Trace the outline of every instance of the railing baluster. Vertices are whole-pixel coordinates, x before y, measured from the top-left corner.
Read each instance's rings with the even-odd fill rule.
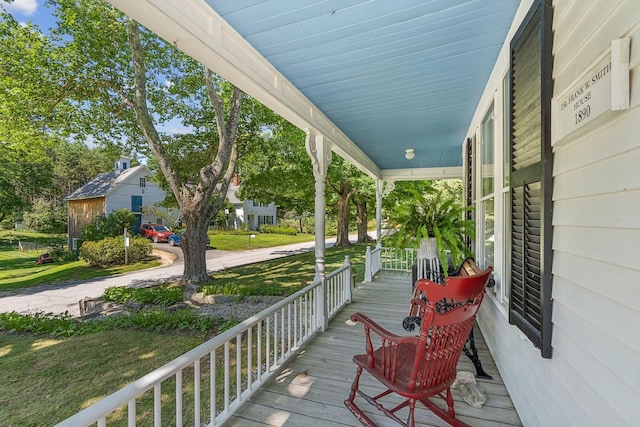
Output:
[[[214,422],[216,415],[216,387],[217,383],[216,378],[216,355],[217,353],[215,349],[209,353],[210,359],[210,420],[211,424],[215,424]]]
[[[176,399],[176,426],[181,427],[183,424],[182,416],[183,414],[183,405],[182,382],[182,370],[179,370],[176,374],[176,383],[175,387]]]
[[[280,320],[281,326],[280,343],[281,343],[280,347],[281,351],[281,356],[279,360],[280,364],[285,357],[286,345],[285,324],[285,310],[283,306],[280,311],[281,316]]]
[[[229,367],[230,362],[229,347],[229,342],[227,341],[224,346],[224,411],[228,411],[230,402],[230,388]]]
[[[253,382],[253,354],[252,356],[253,350],[253,328],[254,327],[250,326],[247,331],[247,386],[247,390],[252,390]]]
[[[201,412],[200,410],[201,406],[200,401],[201,403],[201,381],[200,383],[201,375],[201,370],[200,357],[194,361],[194,426],[200,426],[201,424],[200,420],[201,416]]]
[[[287,305],[287,316],[288,314],[287,323],[287,335],[289,353],[291,350],[294,346],[292,343],[292,309],[291,305]]]
[[[303,326],[304,328],[303,337],[306,337],[308,333],[309,329],[309,309],[308,307],[309,303],[308,298],[308,294],[305,293],[303,297]]]
[[[273,314],[274,318],[273,325],[273,365],[269,369],[269,373],[273,370],[277,364],[277,360],[279,356],[278,328],[278,311]]]
[[[136,425],[136,398],[129,400],[128,405],[128,427],[135,427]]]
[[[241,395],[242,391],[242,379],[241,375],[242,371],[242,336],[241,334],[236,337],[236,400],[240,400]]]
[[[271,344],[271,329],[270,325],[271,321],[271,314],[266,320],[266,329],[265,334],[267,342],[266,343],[265,366],[265,373],[267,373],[271,371],[270,366]]]
[[[262,329],[263,320],[258,323],[258,337],[257,368],[258,372],[257,379],[259,383],[261,382],[262,378],[262,345],[263,327]]]
[[[154,387],[154,427],[161,427],[161,383],[157,383]]]
[[[300,309],[299,299],[293,300],[293,308],[294,324],[293,322],[294,332],[293,330],[294,341],[293,345],[297,348],[299,344],[300,340],[300,326],[299,307]]]

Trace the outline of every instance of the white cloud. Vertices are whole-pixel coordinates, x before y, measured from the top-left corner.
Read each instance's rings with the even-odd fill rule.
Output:
[[[7,3],[2,0],[0,0],[0,3],[2,3],[2,7],[11,12],[17,12],[22,14],[28,16],[35,14],[38,8],[38,4],[36,0],[16,0],[12,3]]]

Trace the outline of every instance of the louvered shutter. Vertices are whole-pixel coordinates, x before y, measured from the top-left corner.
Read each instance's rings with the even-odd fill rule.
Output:
[[[511,43],[510,154],[511,229],[511,284],[509,320],[524,332],[541,351],[543,357],[551,357],[551,158],[549,125],[551,70],[550,4],[546,1],[537,1]]]
[[[473,193],[473,150],[474,142],[471,138],[467,138],[466,142],[463,147],[463,200],[464,206],[472,206],[474,202]],[[473,244],[471,237],[465,235],[464,239],[468,249],[472,250]],[[473,210],[468,210],[464,212],[465,219],[469,220],[473,219]]]

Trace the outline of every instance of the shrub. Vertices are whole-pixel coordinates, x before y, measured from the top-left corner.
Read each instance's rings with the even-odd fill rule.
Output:
[[[213,234],[216,235],[249,235],[255,233],[254,231],[248,230],[248,227],[244,228],[241,228],[233,230],[214,230]]]
[[[172,311],[153,309],[144,309],[125,315],[116,315],[101,319],[83,320],[71,316],[67,313],[63,314],[41,313],[30,314],[10,313],[0,313],[0,331],[27,333],[43,335],[70,337],[109,330],[132,328],[159,332],[190,331],[206,334],[212,333],[220,333],[238,324],[236,320],[225,321],[208,317],[199,316],[195,310],[188,309]]]
[[[117,303],[123,303],[130,301],[147,304],[168,305],[174,304],[183,300],[183,287],[170,287],[166,285],[161,285],[148,288],[133,288],[122,286],[106,288],[104,292],[104,298]]]
[[[260,226],[259,232],[264,233],[279,234],[288,235],[297,235],[297,230],[292,227],[282,227],[268,224],[264,224]]]
[[[133,328],[149,330],[157,332],[165,332],[191,330],[206,333],[211,330],[217,325],[221,323],[220,319],[215,319],[210,317],[200,316],[195,310],[189,309],[184,309],[173,311],[168,311],[164,309],[148,308],[132,312],[127,316],[114,316],[107,319],[114,328]]]
[[[283,287],[277,283],[261,284],[239,283],[229,283],[227,284],[212,284],[202,285],[201,291],[207,295],[236,295],[240,297],[255,296],[289,296],[301,288],[294,286]]]
[[[134,235],[137,231],[135,229],[136,219],[135,215],[127,209],[114,210],[109,216],[99,216],[91,223],[82,228],[82,239],[90,241],[98,241],[107,237],[111,237],[122,236],[125,227]]]
[[[31,315],[21,314],[14,312],[8,313],[0,313],[0,330],[14,332],[27,332],[41,335],[46,334],[54,336],[71,336],[79,333],[81,324],[67,313],[59,315],[36,313]]]
[[[55,261],[67,262],[68,261],[75,261],[79,258],[75,252],[65,249],[63,245],[58,244],[56,245],[52,245],[49,250],[50,255],[52,256]]]
[[[104,268],[116,265],[123,265],[125,261],[125,256],[124,239],[121,237],[110,237],[96,242],[90,241],[84,242],[80,250],[79,257],[90,265],[100,266]],[[127,254],[128,262],[134,263],[146,260],[151,252],[151,244],[146,238],[134,237],[129,239],[130,245],[127,249]]]

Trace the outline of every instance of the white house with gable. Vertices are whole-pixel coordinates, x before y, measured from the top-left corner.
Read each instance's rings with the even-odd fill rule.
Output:
[[[239,175],[236,174],[229,186],[227,193],[227,199],[234,207],[234,216],[232,220],[235,229],[246,223],[250,230],[258,230],[261,225],[266,224],[276,225],[276,215],[277,209],[275,203],[265,203],[254,200],[242,200],[237,197],[236,193],[240,188],[240,182]]]
[[[136,229],[143,223],[160,221],[154,216],[145,215],[142,211],[142,206],[151,206],[165,199],[166,194],[159,185],[150,180],[152,173],[147,167],[143,165],[132,167],[130,159],[126,157],[120,157],[115,163],[114,170],[99,175],[75,191],[67,197],[68,209],[68,235],[69,247],[74,248],[74,239],[81,238],[82,228],[101,215],[108,216],[111,212],[125,208],[131,210],[136,216]]]

